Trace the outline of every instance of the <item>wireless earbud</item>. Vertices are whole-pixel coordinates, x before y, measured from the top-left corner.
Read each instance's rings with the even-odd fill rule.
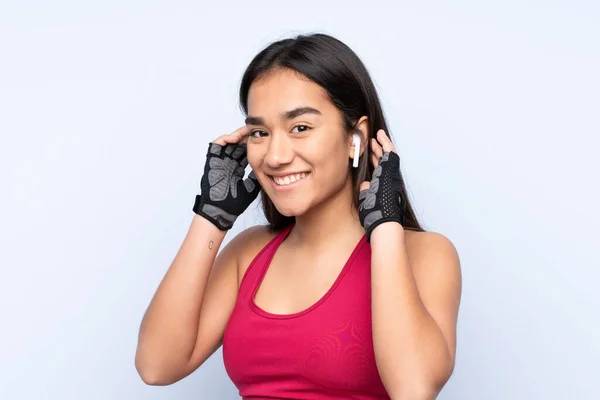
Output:
[[[353,141],[354,151],[353,163],[353,167],[356,168],[358,167],[359,157],[360,148],[361,140],[359,135],[357,134],[353,134],[352,141]]]

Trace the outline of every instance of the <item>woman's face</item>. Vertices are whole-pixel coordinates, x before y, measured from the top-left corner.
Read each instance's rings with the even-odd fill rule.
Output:
[[[298,216],[327,199],[339,193],[346,186],[351,188],[349,169],[349,159],[351,139],[344,133],[341,113],[329,100],[321,87],[291,70],[280,70],[252,83],[248,96],[248,117],[246,122],[250,132],[247,144],[248,161],[262,187],[279,212],[286,216]]]

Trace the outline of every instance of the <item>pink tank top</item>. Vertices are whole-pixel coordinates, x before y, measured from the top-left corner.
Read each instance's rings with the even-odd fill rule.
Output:
[[[272,314],[258,307],[254,301],[254,297],[277,249],[292,229],[293,225],[280,232],[262,249],[249,266],[242,280],[234,309],[226,327],[223,340],[223,357],[226,370],[243,399],[355,399],[360,400],[389,399],[376,368],[372,338],[370,274],[371,248],[364,235],[356,246],[333,285],[323,297],[307,309],[293,314]]]

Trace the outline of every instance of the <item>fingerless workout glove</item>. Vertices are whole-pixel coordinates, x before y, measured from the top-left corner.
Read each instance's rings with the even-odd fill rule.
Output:
[[[401,197],[402,189],[404,185],[400,173],[400,162],[398,154],[394,152],[384,152],[378,164],[373,173],[369,188],[362,190],[359,194],[359,215],[361,223],[366,231],[367,239],[370,243],[370,237],[372,232],[375,227],[384,222],[395,221],[402,225],[404,222],[404,202]]]
[[[248,163],[246,153],[246,147],[245,143],[228,144],[224,146],[210,142],[203,175],[201,182],[201,193],[196,196],[193,211],[212,222],[218,228],[223,231],[231,229],[237,217],[242,214],[255,199],[260,191],[260,185],[253,172],[249,174],[248,178],[244,179],[245,169]]]

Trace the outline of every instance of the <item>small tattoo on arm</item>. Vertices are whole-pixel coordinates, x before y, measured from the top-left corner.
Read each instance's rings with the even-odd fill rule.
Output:
[[[210,248],[208,249],[212,249],[213,247],[213,241],[209,241],[208,247]]]

